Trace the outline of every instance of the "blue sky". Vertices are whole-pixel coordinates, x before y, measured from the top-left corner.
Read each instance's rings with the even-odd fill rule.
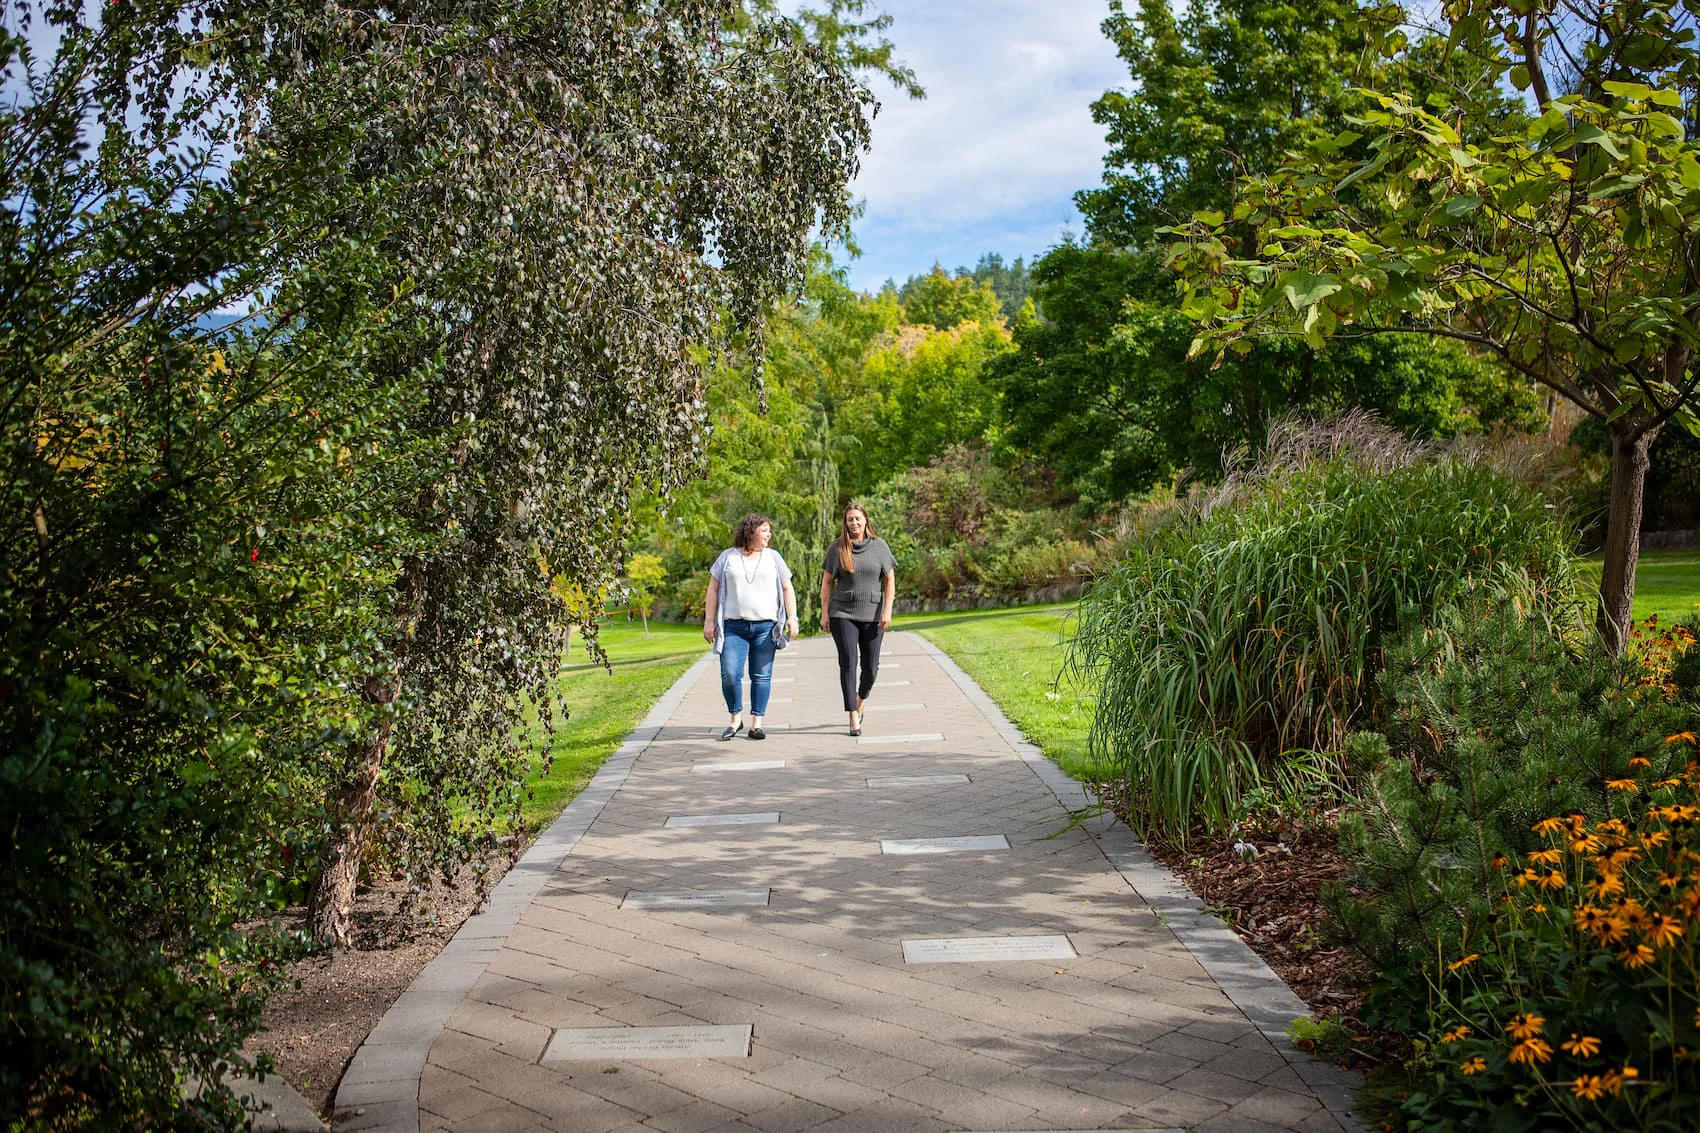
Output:
[[[863,256],[847,264],[851,286],[873,291],[889,276],[899,282],[940,262],[948,269],[973,264],[985,251],[1030,258],[1056,243],[1066,228],[1082,231],[1071,194],[1100,182],[1105,145],[1102,130],[1090,119],[1089,104],[1109,88],[1125,85],[1128,73],[1098,26],[1109,10],[1106,0],[881,0],[880,8],[894,17],[888,35],[928,92],[925,100],[913,102],[882,81],[874,83],[882,106],[874,124],[873,146],[851,191],[866,202],[866,213],[854,228]]]

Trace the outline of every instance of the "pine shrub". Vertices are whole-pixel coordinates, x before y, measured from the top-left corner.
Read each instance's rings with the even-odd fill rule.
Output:
[[[1363,775],[1359,805],[1342,820],[1342,846],[1359,863],[1348,885],[1327,897],[1336,933],[1384,973],[1376,1001],[1381,1021],[1406,1029],[1419,1023],[1424,999],[1422,974],[1438,950],[1458,950],[1487,924],[1494,910],[1503,859],[1539,848],[1533,826],[1551,814],[1603,814],[1607,782],[1629,773],[1633,759],[1667,761],[1663,740],[1683,718],[1681,705],[1661,695],[1640,695],[1641,664],[1611,661],[1577,614],[1563,623],[1532,615],[1524,604],[1485,590],[1412,626],[1388,644],[1380,686],[1385,715],[1381,733],[1361,733],[1348,744]]]
[[[1438,955],[1427,971],[1434,1008],[1415,1063],[1417,1084],[1398,1114],[1411,1133],[1451,1133],[1466,1130],[1637,1130],[1673,1133],[1700,1128],[1700,764],[1693,760],[1694,732],[1665,736],[1662,763],[1682,763],[1674,773],[1645,757],[1632,757],[1625,775],[1606,781],[1603,819],[1577,812],[1548,815],[1531,829],[1539,848],[1497,859],[1492,888],[1494,914],[1477,935]]]

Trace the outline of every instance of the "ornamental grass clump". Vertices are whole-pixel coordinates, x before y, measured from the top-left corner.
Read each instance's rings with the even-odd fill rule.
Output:
[[[1085,598],[1072,659],[1101,689],[1090,743],[1107,776],[1124,780],[1142,832],[1183,839],[1194,824],[1225,830],[1243,795],[1296,752],[1340,753],[1348,735],[1373,709],[1381,639],[1405,618],[1422,616],[1468,589],[1491,583],[1537,605],[1559,605],[1576,590],[1567,528],[1536,494],[1480,460],[1411,443],[1359,416],[1324,424],[1279,429],[1260,463],[1131,542],[1124,558]],[[1336,780],[1344,784],[1344,762],[1334,757]]]
[[[1696,735],[1686,730],[1667,737],[1675,773],[1644,757],[1633,758],[1629,774],[1604,782],[1610,816],[1593,820],[1581,812],[1545,817],[1531,831],[1543,845],[1522,855],[1499,857],[1498,915],[1458,951],[1440,953],[1429,975],[1432,998],[1428,1034],[1418,1047],[1422,1086],[1406,1099],[1400,1112],[1410,1131],[1555,1129],[1672,1131],[1700,1129],[1700,763],[1693,759]]]

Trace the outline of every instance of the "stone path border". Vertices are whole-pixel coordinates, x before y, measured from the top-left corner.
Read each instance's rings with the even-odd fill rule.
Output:
[[[1109,815],[1101,815],[1083,823],[1125,881],[1165,923],[1232,1002],[1271,1043],[1342,1126],[1349,1130],[1365,1128],[1352,1110],[1352,1098],[1362,1075],[1345,1073],[1293,1048],[1286,1028],[1293,1019],[1311,1017],[1309,1008],[1223,920],[1206,912],[1201,900],[1179,878],[1149,855],[1132,830]],[[1094,805],[1083,784],[1068,775],[1030,742],[981,688],[950,656],[921,634],[913,634],[923,651],[932,657],[1066,809],[1076,813]]]
[[[431,1048],[451,1016],[482,975],[518,921],[621,786],[639,755],[647,748],[705,670],[716,662],[713,653],[706,653],[678,679],[596,773],[584,790],[571,802],[494,889],[484,910],[468,918],[443,950],[396,1001],[358,1049],[341,1079],[334,1102],[336,1130],[382,1129],[396,1133],[419,1133],[419,1084]]]
[[[714,658],[707,654],[686,671],[495,889],[485,910],[464,922],[458,933],[394,1004],[356,1052],[337,1090],[335,1129],[419,1133],[419,1084],[432,1045],[527,909],[623,783],[637,758],[651,743]],[[1114,867],[1151,910],[1158,915],[1233,1003],[1268,1040],[1336,1120],[1349,1131],[1364,1129],[1351,1110],[1351,1095],[1357,1079],[1292,1048],[1285,1029],[1290,1020],[1310,1015],[1307,1007],[1265,963],[1176,877],[1147,854],[1131,830],[1106,814],[1083,823]],[[1093,804],[1085,789],[1030,744],[983,690],[942,650],[916,633],[915,639],[1066,809],[1077,813]]]

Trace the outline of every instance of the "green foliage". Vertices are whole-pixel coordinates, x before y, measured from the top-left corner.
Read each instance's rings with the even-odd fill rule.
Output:
[[[920,465],[955,445],[983,443],[995,420],[996,404],[981,377],[988,363],[1010,349],[1010,336],[999,321],[959,323],[945,330],[905,326],[890,343],[876,343],[864,357],[862,391],[842,404],[836,426],[857,438],[857,444],[844,458],[844,478],[851,484],[874,485],[909,467]]]
[[[1624,773],[1629,759],[1660,739],[1650,734],[1660,726],[1636,699],[1622,694],[1613,664],[1565,642],[1578,632],[1579,610],[1558,626],[1492,590],[1434,612],[1388,643],[1380,687],[1385,716],[1379,748],[1371,733],[1354,738],[1353,749],[1365,774],[1361,807],[1342,824],[1343,846],[1359,861],[1350,886],[1359,896],[1334,893],[1329,904],[1345,939],[1403,987],[1392,997],[1414,1011],[1423,998],[1409,982],[1438,948],[1454,949],[1486,924],[1497,885],[1495,857],[1536,848],[1532,824],[1553,813],[1599,813],[1605,780]]]
[[[666,580],[666,570],[659,556],[641,552],[632,556],[627,562],[624,575],[624,583],[629,599],[642,618],[646,635],[648,631],[648,617],[657,596]]]
[[[704,453],[705,477],[676,489],[665,502],[640,496],[634,526],[664,560],[675,583],[665,601],[668,613],[700,616],[705,573],[739,516],[754,509],[775,518],[774,546],[805,579],[811,576],[838,530],[840,503],[867,483],[845,469],[860,458],[861,440],[840,423],[844,404],[863,395],[863,359],[872,344],[898,329],[902,317],[894,296],[865,297],[848,290],[838,269],[818,246],[812,252],[803,297],[783,305],[769,322],[769,351],[763,384],[757,387],[745,362],[732,358],[708,372],[704,398],[711,425]],[[804,584],[797,587],[802,624],[813,626],[819,588]]]
[[[989,324],[1000,314],[1002,304],[989,278],[983,282],[968,274],[950,275],[936,263],[929,274],[910,279],[898,293],[905,324],[931,327],[942,332],[965,322]]]
[[[1031,274],[1023,258],[1018,257],[1007,265],[998,253],[987,253],[981,257],[972,271],[959,267],[956,273],[959,277],[966,276],[990,288],[998,298],[1000,312],[1007,319],[1018,319],[1029,302],[1031,290]]]
[[[1479,951],[1491,935],[1506,857],[1539,848],[1534,824],[1554,814],[1606,815],[1606,783],[1630,775],[1636,759],[1651,760],[1661,774],[1680,768],[1663,739],[1693,721],[1692,693],[1679,688],[1660,696],[1640,682],[1692,654],[1677,642],[1682,629],[1637,636],[1636,657],[1627,662],[1608,659],[1592,642],[1580,604],[1558,605],[1485,587],[1412,623],[1388,645],[1379,684],[1383,720],[1380,733],[1359,733],[1348,746],[1363,779],[1361,805],[1342,822],[1342,846],[1358,863],[1348,884],[1327,895],[1336,933],[1384,973],[1376,1001],[1384,1021],[1406,1029],[1414,1025],[1424,995],[1422,972],[1437,952]]]
[[[1297,1049],[1317,1054],[1319,1057],[1344,1065],[1352,1056],[1353,1035],[1334,1018],[1326,1016],[1319,1019],[1306,1017],[1295,1018],[1287,1025],[1287,1034]]]
[[[1132,15],[1123,0],[1113,0],[1103,29],[1131,71],[1129,89],[1109,91],[1092,106],[1093,119],[1106,128],[1109,143],[1103,187],[1076,194],[1094,237],[1124,247],[1146,247],[1156,230],[1202,209],[1223,208],[1242,178],[1272,169],[1288,150],[1333,133],[1359,99],[1350,88],[1372,80],[1380,61],[1369,51],[1366,30],[1352,19],[1359,9],[1354,0],[1296,3],[1267,0],[1219,0],[1189,4],[1178,18],[1167,0],[1139,0]]]
[[[1227,828],[1241,796],[1259,782],[1260,772],[1296,749],[1339,753],[1349,732],[1372,712],[1380,642],[1407,610],[1434,610],[1476,580],[1525,573],[1539,591],[1563,595],[1573,585],[1567,533],[1537,495],[1483,464],[1455,455],[1434,455],[1356,420],[1289,432],[1253,469],[1204,499],[1190,502],[1130,544],[1123,560],[1087,594],[1075,647],[1075,664],[1101,679],[1101,697],[1093,731],[1093,751],[1126,785],[1143,829],[1182,839],[1197,822],[1214,831]]]
[[[1296,342],[1271,342],[1216,366],[1186,358],[1193,326],[1177,307],[1173,277],[1154,255],[1065,242],[1047,253],[1034,267],[1035,293],[1047,316],[1014,326],[1014,349],[990,363],[985,381],[998,392],[1004,444],[1055,466],[1092,503],[1102,506],[1170,480],[1184,469],[1211,481],[1222,475],[1224,456],[1261,449],[1271,419],[1293,412],[1325,414],[1357,407],[1373,410],[1390,425],[1426,439],[1496,428],[1533,429],[1542,421],[1532,388],[1510,380],[1504,367],[1475,358],[1463,349],[1381,340],[1336,343],[1318,352]]]
[[[1677,1131],[1692,1129],[1700,1116],[1700,882],[1694,871],[1700,803],[1700,764],[1691,762],[1692,732],[1672,736],[1659,762],[1676,765],[1666,772],[1645,757],[1603,785],[1608,800],[1593,813],[1554,814],[1535,824],[1542,847],[1505,860],[1493,884],[1495,922],[1467,952],[1440,952],[1430,964],[1433,1010],[1414,1065],[1416,1085],[1398,1114],[1402,1129],[1438,1133],[1478,1128]]]
[[[1622,648],[1630,619],[1635,551],[1647,445],[1668,422],[1700,433],[1700,374],[1692,364],[1700,280],[1689,255],[1700,227],[1700,145],[1685,122],[1700,71],[1700,49],[1687,8],[1671,0],[1612,0],[1581,12],[1469,0],[1448,7],[1449,47],[1530,95],[1527,112],[1508,113],[1499,81],[1456,86],[1446,98],[1423,100],[1395,81],[1377,83],[1349,130],[1313,139],[1286,163],[1242,185],[1230,212],[1201,213],[1181,229],[1170,259],[1187,277],[1186,311],[1203,325],[1193,351],[1212,356],[1269,335],[1298,335],[1317,345],[1347,325],[1362,333],[1413,333],[1469,341],[1606,422],[1612,438],[1612,499],[1600,617],[1607,647]],[[1390,54],[1408,52],[1400,33],[1381,42]]]
[[[242,1120],[228,1091],[181,1097],[183,1074],[217,1082],[298,944],[263,927],[319,856],[352,887],[371,825],[405,865],[449,864],[471,852],[493,816],[512,810],[525,760],[512,735],[528,693],[546,693],[567,624],[596,616],[562,594],[597,595],[618,569],[633,486],[676,486],[700,458],[702,372],[736,348],[758,370],[764,316],[798,275],[813,226],[838,231],[872,99],[849,70],[887,58],[854,0],[832,3],[832,46],[807,42],[829,26],[748,18],[719,0],[632,8],[563,0],[495,10],[444,0],[380,21],[337,6],[16,5],[0,38],[10,84],[0,119],[0,368],[5,436],[0,488],[14,521],[0,538],[0,695],[7,738],[0,780],[0,1124],[8,1128],[208,1128]],[[222,333],[202,321],[233,304],[252,313]]]
[[[1055,483],[1032,468],[1008,468],[993,459],[986,449],[956,445],[928,463],[891,478],[864,499],[873,520],[899,561],[898,596],[903,600],[976,601],[986,599],[1018,602],[1048,590],[1073,590],[1101,565],[1109,551],[1107,542],[1091,537],[1080,517],[1062,506]]]
[[[1686,430],[1674,429],[1662,430],[1649,448],[1649,468],[1643,517],[1645,527],[1650,530],[1700,529],[1700,437]]]
[[[924,291],[932,291],[942,296],[956,296],[946,302],[952,305],[966,299],[974,309],[970,317],[983,321],[986,316],[983,299],[975,287],[989,287],[998,300],[997,312],[1010,319],[1019,317],[1030,296],[1031,278],[1027,265],[1021,257],[1007,264],[998,253],[985,253],[973,269],[957,267],[949,290],[933,277],[943,275],[941,266],[935,263],[933,270],[925,275],[911,276],[899,289],[889,280],[880,294],[889,294],[907,307],[912,299],[918,299]],[[930,319],[911,319],[910,322],[930,322]]]
[[[479,828],[512,811],[525,760],[513,724],[522,704],[554,705],[550,683],[569,624],[594,632],[594,620],[558,599],[552,576],[585,595],[605,592],[620,570],[634,491],[675,489],[699,468],[705,371],[727,363],[734,347],[759,377],[769,308],[800,281],[812,229],[838,234],[850,215],[843,190],[867,141],[873,99],[836,50],[820,50],[795,25],[712,0],[630,10],[587,0],[561,0],[501,10],[446,0],[410,9],[407,21],[380,22],[337,67],[291,71],[266,94],[277,146],[304,151],[318,143],[307,111],[331,106],[366,123],[373,144],[343,155],[354,194],[336,221],[376,236],[395,267],[377,289],[410,297],[420,346],[381,357],[386,372],[420,374],[425,403],[407,424],[418,435],[461,434],[451,469],[401,507],[402,520],[443,536],[437,551],[405,561],[397,589],[401,615],[383,637],[394,676],[367,689],[370,700],[402,709],[350,747],[315,903],[315,929],[323,939],[343,939],[358,858],[372,833],[413,870],[468,861],[480,843]],[[308,32],[333,41],[343,30],[331,12]],[[371,816],[410,814],[369,833]]]
[[[426,548],[390,511],[443,464],[441,449],[399,427],[418,405],[414,390],[371,367],[372,352],[395,345],[378,323],[393,313],[393,297],[370,290],[383,265],[359,240],[326,233],[325,149],[347,143],[350,132],[326,121],[312,152],[242,147],[232,113],[247,106],[223,46],[258,35],[250,14],[194,5],[98,10],[24,4],[14,10],[32,38],[0,32],[11,87],[0,121],[0,381],[4,434],[0,486],[11,522],[0,536],[0,692],[6,741],[0,761],[0,1122],[6,1128],[226,1128],[242,1120],[231,1094],[215,1086],[189,1102],[178,1091],[184,1074],[217,1082],[300,942],[257,923],[295,894],[342,744],[375,715],[358,691],[377,673],[400,560]],[[203,324],[216,307],[252,304],[257,316],[217,334]]]

